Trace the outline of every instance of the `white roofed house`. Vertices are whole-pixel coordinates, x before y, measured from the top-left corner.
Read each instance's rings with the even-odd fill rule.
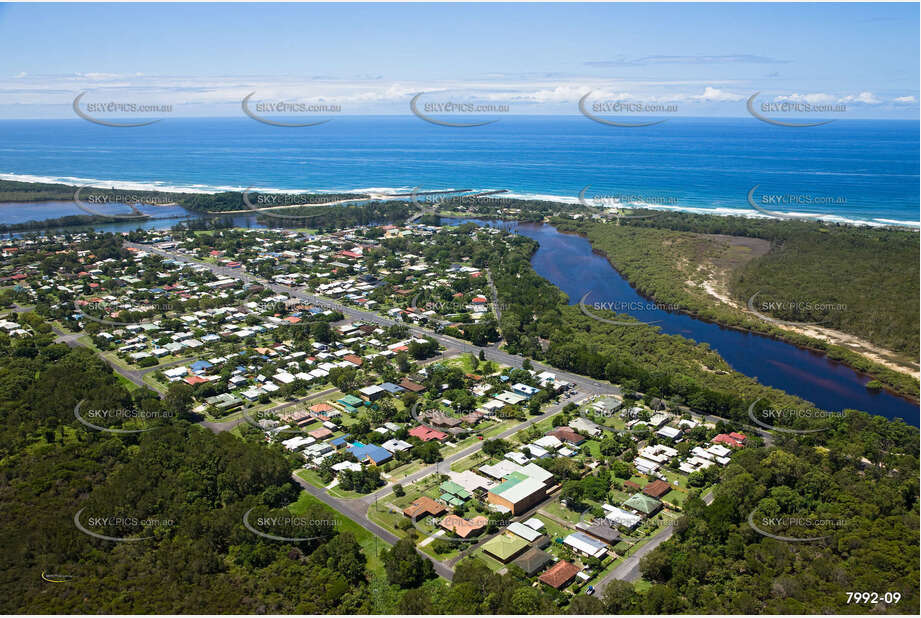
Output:
[[[573,418],[569,423],[569,427],[584,435],[591,437],[597,437],[603,434],[603,430],[599,425],[582,417]]]
[[[551,435],[548,435],[534,441],[534,444],[548,451],[554,451],[563,446],[563,442],[556,437]]]
[[[308,436],[298,436],[282,441],[282,444],[287,450],[296,451],[317,441],[313,438]]]
[[[408,450],[412,448],[412,445],[404,441],[396,439],[392,439],[385,442],[381,445],[384,449],[392,453],[402,452]]]
[[[684,434],[681,430],[670,426],[666,426],[659,429],[656,433],[659,437],[672,441],[677,441]]]
[[[623,509],[605,504],[602,508],[606,511],[605,516],[606,519],[628,530],[634,529],[642,520],[641,516],[630,512]]]
[[[643,474],[651,474],[656,472],[660,467],[658,463],[649,460],[642,457],[636,457],[633,461],[634,465],[639,472]]]
[[[567,536],[563,539],[563,543],[582,555],[602,559],[607,553],[607,548],[604,543],[585,534],[580,532],[576,532]]]
[[[543,535],[540,532],[517,521],[507,525],[507,530],[531,543]]]

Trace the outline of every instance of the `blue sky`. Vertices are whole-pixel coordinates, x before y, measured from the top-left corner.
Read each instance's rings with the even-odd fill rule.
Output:
[[[577,101],[591,90],[591,101],[620,101],[673,106],[679,116],[743,116],[747,97],[760,91],[759,102],[783,101],[844,106],[851,117],[919,118],[919,4],[468,4],[197,4],[29,4],[0,4],[0,118],[73,117],[73,97],[86,90],[86,100],[172,105],[173,116],[239,116],[241,98],[256,91],[255,100],[335,104],[345,113],[409,113],[408,100],[421,91],[432,101],[473,101],[508,105],[510,113],[578,113]]]

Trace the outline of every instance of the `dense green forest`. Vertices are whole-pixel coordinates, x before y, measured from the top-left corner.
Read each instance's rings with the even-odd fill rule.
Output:
[[[721,238],[701,234],[727,234],[769,240],[772,248],[763,256],[740,260],[729,276],[730,293],[743,306],[757,293],[757,309],[765,315],[792,322],[814,322],[859,336],[913,358],[919,348],[918,234],[906,231],[827,226],[813,223],[766,221],[727,217],[706,217],[684,214],[680,217],[663,216],[619,225],[606,223],[553,220],[560,230],[584,234],[643,295],[717,323],[768,334],[827,354],[873,376],[896,392],[918,397],[918,380],[883,366],[847,348],[784,329],[714,299],[702,289],[687,284],[704,282],[713,270],[704,266],[724,260],[727,253],[737,249]]]
[[[126,391],[106,365],[88,350],[52,343],[53,334],[44,333],[33,339],[13,340],[0,334],[0,559],[0,611],[7,613],[363,613],[371,611],[366,557],[352,535],[333,525],[316,524],[330,520],[327,509],[309,508],[299,515],[310,524],[267,528],[266,532],[316,540],[284,544],[254,535],[241,524],[244,513],[282,517],[298,493],[289,478],[291,465],[279,447],[269,448],[259,441],[244,441],[229,434],[215,435],[183,419],[188,402],[168,397],[161,402],[150,390]],[[85,407],[179,412],[147,426],[152,431],[117,435],[88,430],[74,420],[74,406],[86,397]],[[85,528],[114,538],[151,537],[135,542],[100,540],[78,531],[73,518],[79,512]]]
[[[774,448],[753,448],[740,451],[723,471],[714,502],[707,508],[698,498],[689,502],[673,536],[640,562],[644,578],[655,583],[643,601],[626,590],[617,603],[618,611],[640,608],[651,596],[659,599],[660,611],[675,613],[785,614],[872,613],[918,614],[919,608],[919,531],[918,433],[876,417],[857,416],[811,438],[782,439]],[[753,510],[788,525],[782,536],[822,538],[813,542],[784,542],[755,532],[746,519]],[[871,605],[847,605],[848,591],[900,592],[899,603]]]

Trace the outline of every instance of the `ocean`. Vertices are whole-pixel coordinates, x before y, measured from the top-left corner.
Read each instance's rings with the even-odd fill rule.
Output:
[[[752,118],[720,119],[676,118],[652,127],[626,128],[604,126],[580,116],[510,116],[483,127],[462,128],[435,126],[412,116],[343,116],[321,126],[293,128],[267,126],[247,118],[169,119],[145,127],[119,128],[100,126],[80,120],[0,120],[0,178],[76,184],[98,184],[120,188],[201,191],[258,189],[304,191],[394,191],[451,189],[507,190],[506,196],[551,199],[575,203],[583,190],[586,198],[630,205],[722,214],[758,215],[746,199],[757,184],[756,200],[770,211],[818,215],[824,220],[865,224],[919,226],[919,122],[910,121],[839,120],[821,127],[797,128],[771,126]]]

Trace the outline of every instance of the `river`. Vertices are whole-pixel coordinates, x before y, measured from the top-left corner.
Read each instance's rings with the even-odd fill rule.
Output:
[[[618,313],[625,313],[660,328],[663,333],[678,335],[710,345],[738,372],[757,379],[761,383],[798,396],[825,410],[840,411],[846,408],[862,410],[892,419],[900,418],[913,425],[919,425],[919,408],[917,404],[885,391],[871,391],[864,388],[870,378],[823,354],[760,335],[724,327],[677,312],[662,310],[639,294],[611,265],[607,258],[593,251],[589,241],[578,235],[561,233],[550,225],[470,219],[442,219],[446,224],[469,222],[497,227],[529,237],[541,245],[530,262],[534,270],[568,295],[570,304],[577,304],[587,292],[591,293],[585,304],[601,299],[618,301]]]

